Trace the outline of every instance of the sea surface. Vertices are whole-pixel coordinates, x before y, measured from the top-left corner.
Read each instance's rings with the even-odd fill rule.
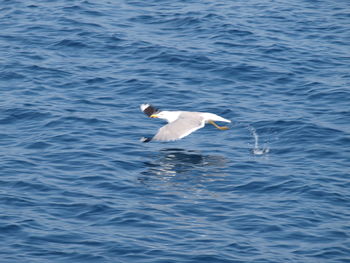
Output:
[[[50,0],[34,1],[0,0],[0,263],[64,263],[68,262],[119,263],[238,263],[242,262],[273,263],[297,262],[304,263],[350,263],[350,2],[346,0],[237,0],[233,1],[185,0]],[[164,110],[181,110],[211,112],[233,121],[229,131],[221,131],[210,125],[179,141],[142,143],[139,138],[152,136],[164,123],[160,120],[147,118],[139,109],[141,103],[149,103]]]

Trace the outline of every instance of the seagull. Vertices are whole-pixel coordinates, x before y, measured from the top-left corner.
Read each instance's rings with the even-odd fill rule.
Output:
[[[159,129],[157,133],[151,138],[141,138],[141,142],[160,141],[173,141],[181,139],[187,136],[193,132],[199,129],[204,127],[206,123],[212,124],[213,125],[220,130],[226,130],[230,129],[226,126],[219,126],[213,121],[217,121],[231,123],[231,121],[212,113],[202,112],[176,111],[161,111],[157,108],[149,104],[142,104],[140,107],[143,112],[150,118],[158,118],[166,120],[168,123]]]

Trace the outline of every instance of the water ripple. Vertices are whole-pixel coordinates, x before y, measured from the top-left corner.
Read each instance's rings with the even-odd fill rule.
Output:
[[[109,1],[2,1],[0,24],[0,129],[0,234],[2,241],[1,261],[9,262],[70,262],[349,262],[349,173],[350,151],[349,34],[349,8],[345,1],[234,1]],[[177,142],[141,144],[139,138],[153,135],[163,123],[146,117],[139,110],[140,103],[152,103],[162,109],[202,111],[214,112],[233,121],[229,131],[219,131],[210,125]]]

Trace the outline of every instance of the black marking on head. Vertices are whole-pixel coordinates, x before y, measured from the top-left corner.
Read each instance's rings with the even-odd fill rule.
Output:
[[[150,117],[151,115],[156,113],[160,112],[160,110],[156,108],[151,105],[148,106],[148,107],[143,110],[143,111],[146,115]]]

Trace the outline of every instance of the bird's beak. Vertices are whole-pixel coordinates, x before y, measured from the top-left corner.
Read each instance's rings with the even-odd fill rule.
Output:
[[[158,118],[158,115],[157,114],[153,114],[149,117],[152,118]]]

